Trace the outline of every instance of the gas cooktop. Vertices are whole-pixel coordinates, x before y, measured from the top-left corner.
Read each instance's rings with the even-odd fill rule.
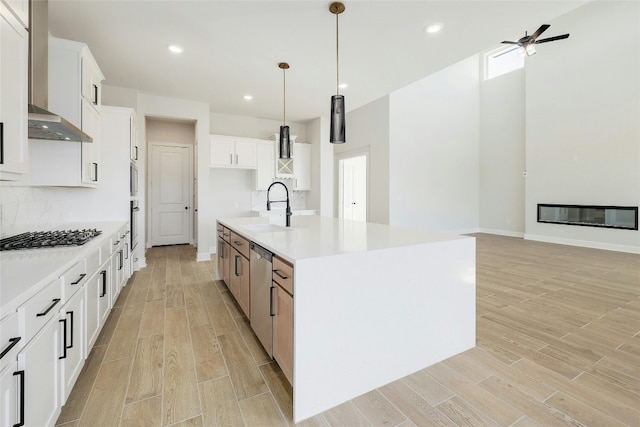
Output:
[[[66,246],[78,246],[84,244],[94,237],[100,235],[102,231],[95,229],[84,229],[82,230],[63,230],[49,231],[27,232],[10,237],[0,239],[0,251],[57,247]]]

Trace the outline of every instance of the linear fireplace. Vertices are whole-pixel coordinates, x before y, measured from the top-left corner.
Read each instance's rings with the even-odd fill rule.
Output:
[[[538,204],[537,215],[537,221],[541,223],[548,223],[597,227],[634,230],[638,230],[638,207],[608,206],[582,205],[540,204]]]

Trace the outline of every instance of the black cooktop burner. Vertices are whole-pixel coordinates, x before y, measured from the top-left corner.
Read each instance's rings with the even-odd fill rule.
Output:
[[[42,248],[66,246],[77,246],[85,244],[86,242],[102,233],[99,229],[84,229],[82,230],[63,230],[51,231],[27,232],[0,240],[0,251]]]

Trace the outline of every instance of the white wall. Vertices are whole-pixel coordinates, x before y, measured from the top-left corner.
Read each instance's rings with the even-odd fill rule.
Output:
[[[175,119],[195,122],[195,140],[198,152],[197,163],[198,200],[197,243],[197,255],[199,260],[210,260],[210,247],[215,245],[215,218],[213,214],[213,202],[209,188],[209,163],[210,155],[209,132],[209,105],[205,103],[180,99],[162,97],[144,94],[139,94],[137,107],[138,135],[141,159],[145,159],[139,168],[140,177],[147,180],[147,139],[145,123],[147,117],[153,117],[157,119]],[[141,211],[146,218],[147,212],[147,198],[146,185],[144,185],[139,195]],[[149,242],[148,238],[143,234],[140,241]],[[147,220],[147,230],[140,230],[149,232],[149,224]]]
[[[276,120],[264,119],[253,117],[211,113],[210,116],[210,130],[212,134],[249,137],[263,139],[271,139],[275,134],[279,133],[279,129],[283,121]],[[307,142],[305,125],[303,123],[291,122],[286,122],[290,129],[290,135],[296,135],[298,142]]]
[[[498,234],[523,237],[525,229],[524,220],[525,180],[523,173],[525,166],[525,70],[521,69],[480,83],[480,191],[479,218],[481,231]]]
[[[526,238],[640,252],[640,235],[638,231],[604,229],[552,224],[536,223],[536,204],[552,203],[639,206],[640,199],[640,2],[591,2],[551,22],[551,29],[572,34],[569,39],[540,46],[536,55],[526,60],[526,166],[528,173],[526,181]]]
[[[390,133],[389,168],[390,182],[389,223],[395,225],[455,232],[477,231],[479,223],[479,86],[478,57],[474,56],[390,94]]]
[[[389,178],[390,174],[389,163],[390,140],[389,135],[389,97],[385,96],[357,109],[350,112],[346,115],[346,144],[333,144],[334,156],[338,158],[367,151],[369,158],[368,206],[368,221],[383,224],[389,224]],[[337,216],[338,202],[338,178],[336,174],[334,192],[334,215]],[[338,170],[334,162],[334,176]]]
[[[307,142],[312,143],[311,180],[311,189],[308,193],[307,200],[307,209],[315,209],[319,215],[334,217],[334,200],[333,196],[334,192],[334,145],[329,142],[329,129],[330,123],[328,118],[324,117],[320,117],[306,123],[306,128]]]

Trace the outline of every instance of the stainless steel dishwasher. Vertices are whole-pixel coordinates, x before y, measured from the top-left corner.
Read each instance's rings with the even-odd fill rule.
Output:
[[[250,245],[251,250],[250,255],[250,282],[251,300],[250,309],[251,319],[250,323],[252,328],[270,357],[273,357],[272,347],[273,331],[272,299],[273,295],[272,272],[272,260],[273,254],[269,251],[256,244],[252,241]]]

